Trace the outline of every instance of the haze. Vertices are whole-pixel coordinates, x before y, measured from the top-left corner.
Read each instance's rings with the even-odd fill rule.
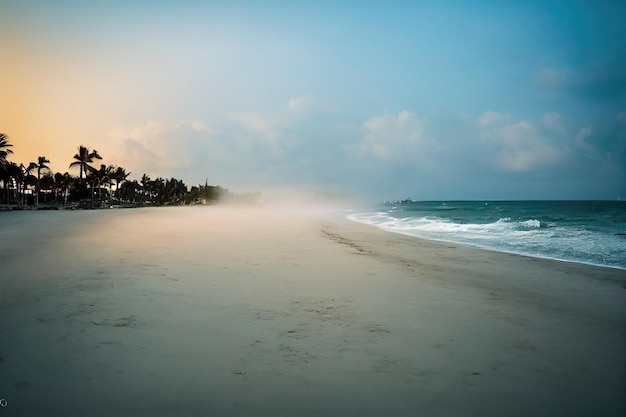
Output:
[[[191,185],[206,182],[243,192],[283,187],[304,191],[325,190],[377,199],[602,199],[626,198],[626,6],[621,2],[532,1],[417,2],[157,1],[59,2],[3,0],[0,4],[0,86],[0,130],[10,136],[14,152],[9,159],[27,164],[43,154],[50,159],[52,170],[65,172],[79,144],[100,151],[104,163],[124,166],[136,180],[143,175],[181,178]]]

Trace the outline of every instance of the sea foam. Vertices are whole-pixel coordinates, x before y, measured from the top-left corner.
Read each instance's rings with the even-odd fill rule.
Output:
[[[626,269],[626,238],[618,233],[623,225],[617,220],[612,220],[604,214],[601,223],[593,211],[585,212],[575,203],[570,207],[560,202],[551,207],[545,202],[511,202],[488,205],[476,202],[462,202],[453,205],[449,204],[444,206],[433,203],[417,203],[401,207],[397,206],[353,212],[347,216],[350,220],[374,225],[386,230],[416,237],[467,244],[487,249],[531,256],[584,263]]]

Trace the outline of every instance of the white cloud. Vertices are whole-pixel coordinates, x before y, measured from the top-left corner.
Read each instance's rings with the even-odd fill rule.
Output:
[[[544,135],[530,123],[525,121],[520,121],[518,123],[506,126],[499,130],[495,138],[496,142],[499,147],[498,158],[502,167],[508,170],[520,172],[531,170],[549,165],[557,161],[561,156],[561,152],[554,146],[550,143]]]
[[[546,167],[556,162],[562,157],[562,153],[556,146],[552,144],[549,137],[531,123],[523,120],[515,123],[510,123],[511,116],[506,114],[488,110],[476,119],[477,135],[482,145],[472,153],[468,153],[467,158],[473,156],[489,163],[495,161],[500,169],[516,172],[525,172]],[[545,113],[542,119],[543,125],[548,124],[553,129],[562,129],[560,114],[556,113]]]
[[[243,113],[235,116],[234,117],[235,122],[245,128],[249,132],[267,139],[273,140],[277,139],[280,135],[274,126],[274,122],[269,117],[256,113]]]
[[[382,193],[398,178],[415,187],[430,187],[418,181],[427,177],[435,183],[442,184],[452,178],[478,178],[483,184],[494,171],[506,171],[519,174],[576,170],[567,165],[581,163],[580,155],[590,155],[592,128],[580,129],[575,137],[560,134],[555,127],[566,127],[559,113],[546,113],[536,121],[514,120],[512,115],[491,110],[470,119],[458,117],[423,118],[407,110],[395,114],[385,113],[366,118],[360,123],[347,123],[323,114],[303,118],[286,105],[277,113],[243,113],[224,119],[218,126],[191,118],[174,122],[150,121],[133,127],[117,128],[110,145],[96,147],[107,160],[125,167],[139,177],[144,171],[151,176],[176,176],[191,184],[202,182],[208,177],[209,181],[231,188],[251,188],[288,184],[314,184],[360,188],[369,193],[371,187],[378,187]]]
[[[502,124],[507,122],[510,118],[510,116],[506,114],[493,111],[485,111],[482,115],[478,117],[476,121],[478,125],[483,128]]]
[[[109,160],[114,160],[116,164],[123,166],[138,176],[145,172],[153,176],[171,176],[173,171],[186,171],[195,167],[197,156],[194,149],[196,143],[200,140],[208,140],[219,135],[218,131],[207,128],[201,121],[180,121],[172,123],[161,121],[149,121],[142,125],[131,127],[116,127],[110,136],[115,145],[111,150],[111,154],[104,155]]]
[[[545,127],[551,130],[558,132],[563,133],[565,130],[562,118],[560,114],[556,112],[550,112],[544,114],[542,118],[542,122]]]
[[[538,86],[542,88],[551,90],[563,88],[570,81],[571,77],[571,71],[565,68],[545,68],[537,72],[535,76],[535,82]]]
[[[212,134],[219,134],[220,132],[216,130],[210,128],[205,125],[205,123],[199,120],[195,120],[189,119],[191,120],[182,120],[174,124],[175,127],[185,128],[188,127],[198,132],[204,132]]]
[[[574,138],[574,143],[576,147],[586,152],[595,152],[593,146],[586,141],[592,135],[592,130],[589,126],[584,128],[580,129]]]
[[[299,115],[309,115],[313,110],[313,99],[310,95],[305,95],[299,97],[293,98],[289,101],[288,106],[289,111],[294,114]]]
[[[233,116],[233,120],[235,131],[239,128],[243,128],[244,132],[238,132],[235,136],[235,143],[237,150],[242,151],[264,152],[269,150],[271,158],[276,159],[286,158],[288,152],[294,145],[294,141],[289,135],[285,134],[285,128],[286,122],[283,115],[282,121],[280,116],[267,115],[256,113],[244,113]]]
[[[382,116],[373,117],[364,122],[365,135],[360,147],[363,153],[373,155],[382,160],[411,160],[418,156],[418,144],[424,140],[424,122],[414,114],[405,110],[396,115],[386,114]]]

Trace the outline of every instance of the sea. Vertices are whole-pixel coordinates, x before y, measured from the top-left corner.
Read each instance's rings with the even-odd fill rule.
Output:
[[[471,245],[490,250],[622,269],[626,270],[626,201],[418,201],[391,201],[363,210],[352,210],[346,213],[350,220],[374,225],[382,229],[416,237]]]

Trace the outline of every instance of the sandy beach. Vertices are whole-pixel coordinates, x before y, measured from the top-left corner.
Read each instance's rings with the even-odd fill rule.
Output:
[[[625,416],[626,410],[626,271],[491,252],[454,244],[421,240],[352,222],[331,211],[220,207],[189,207],[116,210],[0,213],[0,398],[6,400],[0,416],[580,416]]]

